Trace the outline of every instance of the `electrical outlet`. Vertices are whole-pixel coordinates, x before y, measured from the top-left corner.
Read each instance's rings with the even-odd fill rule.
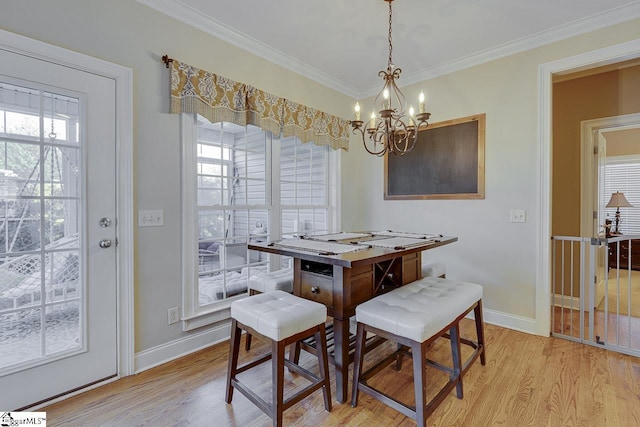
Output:
[[[175,307],[168,309],[168,323],[169,325],[174,324],[179,322],[179,311],[178,307]]]
[[[159,226],[164,226],[164,210],[140,210],[138,216],[138,227]]]
[[[526,222],[526,211],[524,210],[510,210],[510,222],[515,223],[522,223]]]

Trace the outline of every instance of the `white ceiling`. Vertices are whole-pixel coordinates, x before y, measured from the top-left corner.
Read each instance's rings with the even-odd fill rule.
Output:
[[[381,86],[378,70],[386,69],[388,53],[388,3],[382,0],[137,0],[144,4],[224,40],[355,98],[375,94]],[[399,87],[555,41],[640,17],[640,0],[398,0],[393,2],[393,63],[402,69]]]

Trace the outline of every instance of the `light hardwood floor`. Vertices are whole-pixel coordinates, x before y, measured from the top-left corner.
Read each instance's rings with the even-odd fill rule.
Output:
[[[619,316],[615,313],[606,313],[597,309],[594,313],[594,339],[600,343],[605,342],[612,346],[617,346],[637,352],[640,351],[640,318],[629,316]],[[554,334],[560,334],[579,339],[580,337],[580,311],[567,308],[554,307]],[[587,340],[589,336],[589,313],[585,311],[584,318],[584,336]],[[607,323],[606,335],[605,332],[605,323]]]
[[[483,367],[478,361],[464,378],[464,399],[460,400],[452,393],[427,421],[428,426],[599,426],[640,426],[640,359],[560,339],[535,336],[486,324],[487,364]],[[44,408],[50,426],[269,426],[271,420],[237,391],[230,406],[224,402],[227,363],[228,341],[193,354]],[[410,426],[415,424],[408,418],[361,393],[358,408],[352,408],[349,403],[338,404],[333,396],[333,412],[324,412],[322,394],[318,392],[285,411],[285,426]],[[395,393],[408,402],[413,401],[411,363],[405,363],[400,373],[388,368],[381,373],[379,379],[390,393]],[[248,372],[256,392],[265,397],[269,395],[271,380],[269,367],[263,365],[256,371]],[[447,340],[441,340],[429,352],[429,358],[444,361],[449,346]],[[305,385],[304,379],[285,370],[288,390]],[[247,358],[266,351],[266,346],[256,339],[250,353],[240,356]],[[303,352],[302,364],[317,372],[315,359]],[[463,336],[473,337],[473,322],[465,319],[463,323]],[[446,380],[434,374],[434,382]],[[370,354],[391,348],[383,346]]]

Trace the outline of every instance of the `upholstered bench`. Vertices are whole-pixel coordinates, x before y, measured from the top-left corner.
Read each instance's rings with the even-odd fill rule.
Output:
[[[293,290],[293,270],[289,268],[279,270],[270,272],[263,272],[250,276],[248,285],[249,295],[254,295],[260,293],[270,292],[275,290],[279,290],[291,293]],[[245,339],[245,350],[249,351],[251,347],[251,334],[247,333]]]
[[[482,315],[482,285],[438,278],[426,277],[362,303],[356,307],[357,332],[352,397],[352,406],[356,408],[359,391],[363,391],[416,421],[418,426],[424,426],[427,418],[455,387],[459,398],[463,397],[462,377],[478,356],[485,365],[485,351]],[[410,406],[392,398],[370,385],[367,381],[385,366],[395,361],[399,370],[403,354],[409,354],[413,359],[415,406]],[[365,337],[368,332],[398,343],[398,350],[377,363],[366,372],[362,372],[365,348]],[[452,368],[426,359],[426,349],[439,337],[450,338],[452,361]],[[449,380],[428,403],[425,390],[427,365],[449,373]],[[474,310],[477,338],[476,342],[460,338],[459,321]],[[473,351],[463,364],[461,353],[461,343],[472,346]]]
[[[295,404],[319,389],[323,390],[325,409],[331,411],[330,383],[328,366],[325,325],[327,310],[324,305],[295,296],[280,290],[259,294],[235,301],[231,305],[232,324],[225,401],[231,403],[234,389],[236,389],[272,418],[274,426],[281,426],[283,421],[283,411]],[[314,337],[319,346],[317,353],[320,375],[316,375],[285,358],[286,347],[310,336]],[[255,367],[272,359],[272,399],[270,403],[261,398],[246,385],[238,379],[237,375]],[[271,343],[271,352],[238,367],[240,340],[242,329]],[[284,365],[291,371],[299,374],[312,383],[284,400]]]

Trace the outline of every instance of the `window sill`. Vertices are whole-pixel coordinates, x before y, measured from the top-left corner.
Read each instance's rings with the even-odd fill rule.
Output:
[[[230,309],[231,303],[235,300],[243,298],[247,296],[247,294],[242,294],[217,303],[206,311],[182,318],[182,331],[189,331],[229,319],[231,318]]]

